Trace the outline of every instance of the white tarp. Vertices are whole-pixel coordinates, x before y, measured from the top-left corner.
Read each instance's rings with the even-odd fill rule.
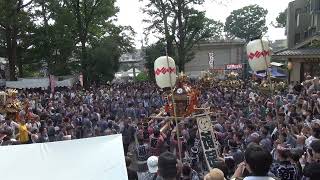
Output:
[[[127,180],[127,174],[121,135],[111,135],[102,137],[82,139],[78,140],[56,142],[50,143],[10,146],[0,146],[0,173],[1,171],[0,179],[7,180],[73,180]]]
[[[35,79],[19,78],[18,81],[6,81],[6,86],[7,88],[20,89],[28,89],[39,88],[48,89],[50,83],[49,82],[49,78],[39,78]],[[73,78],[69,78],[61,81],[56,81],[56,87],[72,87],[74,83],[74,79]]]
[[[61,80],[63,81],[57,81],[56,83],[56,87],[72,87],[73,85],[73,80],[74,82],[73,78],[69,78],[71,79]]]
[[[126,72],[128,73],[133,73],[134,71],[132,67],[131,69]],[[139,69],[135,68],[135,73],[137,73],[137,74],[141,72]]]
[[[6,81],[6,86],[7,88],[22,89],[42,88],[43,88],[47,89],[49,85],[49,79],[47,78],[41,78],[39,79],[21,79],[18,81]]]
[[[134,72],[132,67],[131,69],[123,73],[123,76],[128,77],[129,76],[130,77],[134,77]],[[138,69],[136,67],[135,70],[135,74],[136,76],[140,73],[142,72]]]

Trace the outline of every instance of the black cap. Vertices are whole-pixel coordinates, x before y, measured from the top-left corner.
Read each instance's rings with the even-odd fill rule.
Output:
[[[159,175],[164,178],[175,178],[177,174],[177,160],[176,156],[172,153],[168,152],[165,152],[161,154],[158,159],[158,163]]]

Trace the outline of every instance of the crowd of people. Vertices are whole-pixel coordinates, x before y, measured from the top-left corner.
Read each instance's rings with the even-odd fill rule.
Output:
[[[200,90],[199,106],[209,107],[211,112],[210,116],[221,151],[216,161],[216,168],[211,170],[207,168],[201,145],[197,124],[194,118],[190,117],[180,120],[179,124],[172,123],[165,131],[160,131],[164,124],[171,120],[167,118],[150,118],[157,115],[165,102],[162,96],[162,91],[152,82],[115,84],[107,86],[93,88],[89,90],[70,89],[57,91],[53,94],[43,91],[32,92],[20,91],[18,97],[23,102],[27,102],[28,106],[20,111],[18,115],[18,120],[7,118],[4,114],[0,116],[0,142],[2,146],[10,145],[51,142],[108,135],[121,133],[123,137],[123,145],[126,158],[129,180],[139,179],[144,180],[169,180],[173,179],[194,180],[202,179],[209,180],[231,179],[260,180],[268,179],[295,180],[305,179],[314,180],[319,179],[320,175],[320,89],[319,80],[315,79],[305,84],[290,85],[286,91],[265,95],[253,88],[247,83],[239,88],[219,86],[213,83],[208,87],[202,87],[197,80],[192,85]],[[176,130],[180,131],[180,137],[176,135]]]

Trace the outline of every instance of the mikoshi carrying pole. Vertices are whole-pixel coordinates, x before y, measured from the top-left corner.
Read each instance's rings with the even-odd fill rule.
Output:
[[[266,64],[267,68],[267,77],[269,82],[270,92],[270,97],[274,96],[273,95],[273,85],[271,79],[271,71],[269,67],[268,61],[267,60],[267,56],[264,56],[264,60]],[[260,39],[261,45],[263,50],[265,50],[265,49],[262,39]],[[268,49],[266,50],[270,52],[270,50]]]
[[[179,136],[179,127],[177,113],[176,109],[174,93],[174,89],[173,88],[176,82],[176,68],[174,60],[170,57],[169,58],[167,51],[167,47],[166,50],[166,56],[159,57],[159,58],[155,60],[154,65],[154,69],[157,86],[158,85],[161,89],[170,87],[172,96],[173,114],[175,121],[177,128],[176,126],[177,132],[176,130],[177,136],[178,146],[179,156],[180,160],[182,158],[181,153],[181,146]]]
[[[180,139],[179,127],[177,115],[176,110],[176,106],[174,96],[173,86],[172,79],[171,75],[169,76],[170,80],[170,86],[172,97],[172,102],[174,114],[174,118],[176,125],[176,130],[178,146],[179,156],[179,158],[182,162],[182,156],[181,151],[182,149]],[[169,64],[169,59],[167,45],[165,49],[166,52],[167,66],[170,67]]]

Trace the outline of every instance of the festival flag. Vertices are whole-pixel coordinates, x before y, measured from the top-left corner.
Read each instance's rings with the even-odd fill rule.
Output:
[[[52,95],[53,94],[54,94],[56,84],[55,77],[54,75],[50,75],[49,78],[50,86]]]
[[[79,81],[81,86],[83,87],[83,75],[81,73],[79,76]]]

